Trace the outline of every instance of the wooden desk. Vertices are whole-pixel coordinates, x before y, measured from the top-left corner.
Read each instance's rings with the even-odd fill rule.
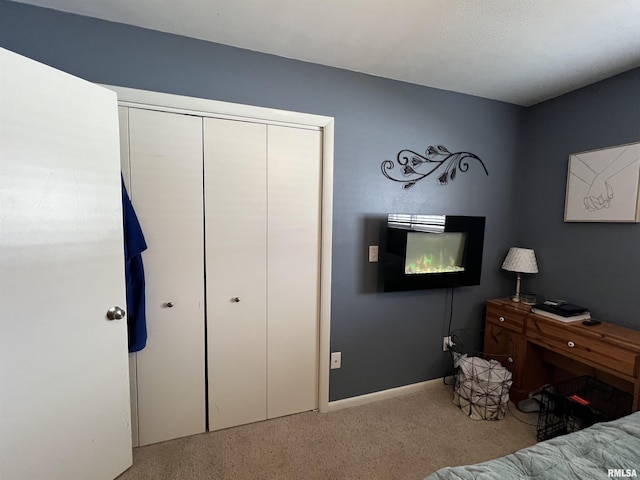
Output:
[[[568,323],[558,321],[530,312],[531,306],[513,302],[509,299],[487,300],[486,309],[484,345],[485,358],[497,360],[513,373],[513,383],[510,396],[514,403],[528,397],[528,393],[545,384],[552,384],[579,375],[590,375],[633,395],[632,411],[640,410],[640,331],[634,330],[605,322],[596,326],[584,326],[581,321]]]

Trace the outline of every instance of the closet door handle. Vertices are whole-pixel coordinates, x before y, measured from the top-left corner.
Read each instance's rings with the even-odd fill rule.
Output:
[[[240,302],[240,298],[238,297],[232,297],[231,300],[231,302],[235,303],[239,303]]]
[[[165,306],[166,308],[170,308],[174,307],[174,302],[167,302],[166,304],[165,302]]]
[[[126,314],[124,310],[117,306],[113,306],[107,311],[107,315],[106,315],[109,320],[118,320],[124,318]]]

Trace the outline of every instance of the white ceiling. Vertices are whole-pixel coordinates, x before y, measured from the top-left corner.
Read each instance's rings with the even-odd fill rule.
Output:
[[[21,2],[181,35],[296,59],[527,106],[534,104],[608,77],[640,66],[640,0],[20,0]]]

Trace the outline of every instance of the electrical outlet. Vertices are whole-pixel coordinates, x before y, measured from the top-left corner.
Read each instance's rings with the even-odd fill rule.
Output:
[[[374,262],[378,262],[378,254],[379,248],[376,244],[376,246],[369,246],[369,262],[374,263]]]
[[[444,337],[443,338],[443,351],[448,351],[451,347],[455,346],[455,345],[452,340],[451,336],[446,336]]]
[[[337,369],[341,368],[341,352],[332,352],[331,355],[330,369]]]

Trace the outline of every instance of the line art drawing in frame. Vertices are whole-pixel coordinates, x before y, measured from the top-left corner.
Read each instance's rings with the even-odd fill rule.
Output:
[[[640,222],[640,142],[573,154],[569,155],[564,221],[571,222]]]

